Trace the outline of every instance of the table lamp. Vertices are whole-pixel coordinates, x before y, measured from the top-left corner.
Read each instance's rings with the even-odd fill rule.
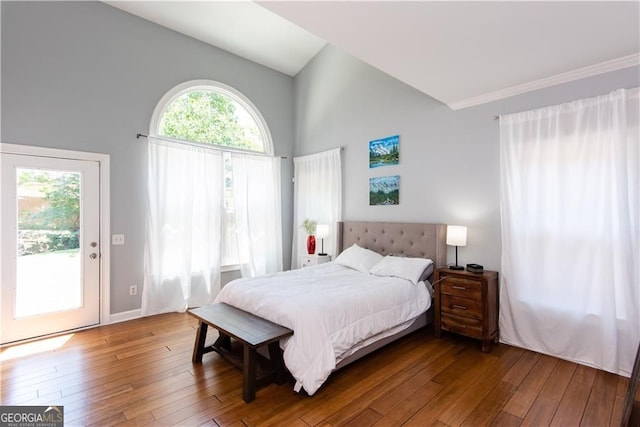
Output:
[[[319,254],[318,252],[318,256],[327,256],[328,254],[324,252],[324,238],[327,238],[329,235],[329,225],[327,224],[318,224],[316,228],[316,237],[320,238],[321,240],[321,250]]]
[[[466,246],[467,240],[467,226],[462,226],[448,225],[447,230],[446,244],[451,246],[455,246],[455,265],[448,267],[453,270],[464,270],[463,266],[458,265],[458,246]]]

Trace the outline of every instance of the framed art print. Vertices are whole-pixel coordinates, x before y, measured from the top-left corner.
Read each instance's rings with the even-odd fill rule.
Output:
[[[376,140],[374,140],[369,142],[369,168],[375,168],[384,166],[397,165],[399,162],[399,134]]]
[[[370,206],[379,205],[399,205],[399,182],[400,176],[395,174],[395,176],[377,177],[373,177],[369,179],[369,186],[370,192],[369,196],[370,202]]]

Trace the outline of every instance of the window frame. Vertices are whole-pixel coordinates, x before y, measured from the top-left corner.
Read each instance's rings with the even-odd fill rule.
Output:
[[[225,146],[212,143],[206,143],[195,141],[179,140],[192,144],[196,144],[217,149],[269,155],[274,155],[274,146],[268,126],[264,118],[258,109],[243,93],[232,87],[223,83],[212,80],[203,79],[184,82],[174,87],[164,94],[157,104],[151,117],[149,134],[156,136],[167,138],[159,134],[159,127],[161,119],[169,105],[176,99],[189,92],[198,91],[214,91],[231,99],[241,105],[251,116],[254,120],[263,138],[264,151],[257,151],[229,146]]]
[[[212,80],[204,79],[198,79],[184,82],[167,91],[158,102],[153,112],[150,123],[149,134],[164,139],[178,143],[183,143],[196,145],[216,150],[225,151],[242,152],[257,155],[274,155],[274,146],[268,126],[264,118],[258,109],[243,93],[232,87],[223,83]],[[211,91],[216,92],[231,99],[236,102],[246,110],[254,120],[263,139],[263,151],[252,150],[230,146],[226,146],[213,143],[208,143],[178,139],[171,137],[160,135],[159,128],[162,117],[169,106],[175,100],[185,94],[194,91]],[[223,264],[221,266],[221,272],[230,271],[235,271],[239,269],[239,264]]]

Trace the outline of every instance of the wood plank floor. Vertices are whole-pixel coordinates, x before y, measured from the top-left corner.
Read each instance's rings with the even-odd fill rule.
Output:
[[[242,374],[214,353],[205,354],[203,364],[191,364],[191,357],[197,324],[194,318],[185,314],[172,313],[105,326],[35,343],[5,348],[1,353],[1,405],[64,405],[65,425],[251,426],[255,425],[322,426],[433,426],[619,426],[628,379],[591,368],[501,344],[493,346],[490,354],[481,353],[479,342],[447,334],[441,339],[435,339],[429,326],[333,374],[313,397],[294,393],[291,384],[269,385],[258,390],[256,400],[248,404],[242,400]],[[60,347],[44,349],[44,344]]]

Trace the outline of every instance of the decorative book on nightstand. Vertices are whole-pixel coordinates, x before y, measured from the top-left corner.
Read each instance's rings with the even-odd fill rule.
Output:
[[[498,316],[499,308],[498,275],[497,271],[485,271],[481,273],[473,273],[462,270],[453,270],[446,268],[438,268],[435,273],[434,282],[435,286],[434,315],[434,333],[436,337],[440,337],[443,330],[482,340],[482,351],[489,352],[492,341],[497,343],[499,338]]]
[[[326,263],[331,261],[331,256],[329,255],[324,256],[312,255],[304,255],[300,257],[300,261],[301,267],[305,267]]]

